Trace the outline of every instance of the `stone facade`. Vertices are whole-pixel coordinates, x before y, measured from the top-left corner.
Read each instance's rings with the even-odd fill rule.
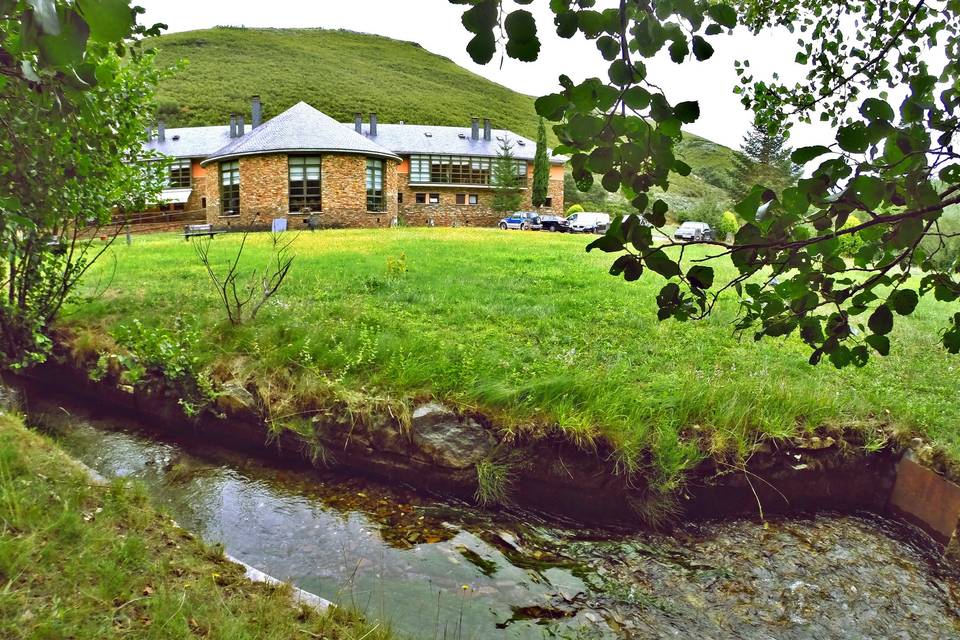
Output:
[[[432,224],[436,226],[496,226],[504,214],[494,211],[492,207],[494,192],[492,188],[484,186],[442,186],[410,185],[408,173],[404,172],[406,162],[398,174],[399,190],[403,197],[403,201],[399,208],[400,217],[405,223],[416,226],[420,226]],[[540,212],[558,215],[564,215],[562,167],[557,180],[552,174],[547,193],[552,200],[550,207],[541,207]],[[533,166],[529,164],[521,209],[532,210],[531,195]],[[417,193],[439,195],[440,204],[417,204],[416,197]],[[463,194],[467,203],[471,195],[477,196],[477,204],[456,204],[456,194]]]
[[[492,209],[493,189],[482,186],[410,186],[408,163],[384,160],[384,211],[368,211],[366,193],[366,156],[349,154],[323,154],[321,161],[321,211],[317,212],[323,227],[388,227],[395,219],[414,226],[495,226],[504,215]],[[207,222],[217,226],[268,227],[273,218],[288,217],[290,228],[302,228],[304,223],[302,214],[289,212],[288,185],[288,156],[282,153],[240,158],[240,215],[221,216],[219,163],[211,163],[206,168],[206,175],[197,180],[192,199],[205,198]],[[542,213],[564,214],[562,168],[558,171],[551,171],[549,194],[552,199],[551,206],[541,208]],[[522,209],[531,210],[532,163],[528,168]],[[415,202],[417,193],[439,194],[440,203],[436,204]],[[463,194],[466,204],[456,204],[457,194]],[[468,204],[471,194],[476,196],[477,204]]]
[[[217,226],[269,227],[273,218],[288,217],[290,228],[302,228],[304,214],[289,212],[288,156],[284,154],[265,155],[240,158],[240,215],[221,215],[219,168],[218,163],[211,163],[207,168],[205,196],[207,204],[207,221]],[[322,226],[331,227],[358,227],[387,226],[398,215],[397,194],[397,161],[384,160],[384,211],[367,211],[366,180],[366,156],[343,154],[324,154],[321,158],[321,210],[312,213],[319,214]]]

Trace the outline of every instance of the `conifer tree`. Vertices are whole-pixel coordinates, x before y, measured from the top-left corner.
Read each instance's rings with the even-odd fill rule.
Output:
[[[544,205],[548,196],[550,167],[548,158],[546,134],[544,120],[541,116],[539,123],[537,137],[537,147],[534,162],[533,180],[531,193],[533,206],[538,208]]]
[[[499,140],[498,154],[492,169],[492,186],[494,192],[492,206],[495,211],[502,212],[512,212],[517,210],[521,207],[522,199],[519,182],[517,162],[513,154],[513,143],[505,137]]]
[[[744,197],[755,184],[762,184],[778,192],[793,185],[799,176],[797,168],[790,160],[792,149],[786,144],[787,138],[781,133],[770,133],[766,128],[754,123],[751,128],[744,137],[740,153],[735,156],[733,173],[734,181],[734,194],[737,199]]]

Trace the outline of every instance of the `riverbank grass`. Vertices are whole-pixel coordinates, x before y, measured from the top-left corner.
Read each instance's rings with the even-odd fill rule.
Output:
[[[384,628],[370,626],[339,608],[325,615],[293,605],[289,587],[277,588],[245,580],[243,569],[224,558],[221,550],[207,546],[150,507],[141,489],[122,480],[100,486],[48,439],[25,428],[19,417],[0,412],[0,637],[11,640],[33,638],[109,639],[114,638],[215,638],[224,640],[314,638],[384,640],[392,636]]]
[[[920,434],[960,458],[960,400],[955,396],[958,360],[937,346],[938,334],[952,310],[926,296],[912,317],[896,319],[889,357],[874,356],[863,369],[808,365],[809,349],[797,338],[755,340],[733,334],[738,302],[725,296],[710,319],[700,322],[657,322],[655,298],[664,281],[653,273],[632,284],[608,275],[611,256],[583,250],[591,237],[485,229],[402,228],[303,232],[291,245],[296,257],[289,279],[252,323],[231,327],[190,243],[174,234],[135,237],[132,246],[118,245],[88,276],[83,293],[91,299],[70,309],[61,327],[79,359],[98,359],[105,353],[151,352],[175,372],[191,365],[233,388],[256,386],[272,419],[320,414],[334,401],[347,404],[355,414],[376,406],[395,412],[430,397],[485,416],[506,434],[559,430],[586,448],[603,439],[614,446],[618,468],[642,472],[664,489],[678,485],[686,471],[710,455],[735,464],[748,456],[757,441],[818,433],[856,432],[862,447],[879,448],[892,432]],[[269,258],[269,234],[254,234],[247,240],[246,268],[263,266]],[[227,233],[212,240],[210,257],[220,266],[235,254],[241,235]],[[717,262],[717,281],[731,277],[733,266]],[[176,341],[178,348],[152,348],[151,341]]]

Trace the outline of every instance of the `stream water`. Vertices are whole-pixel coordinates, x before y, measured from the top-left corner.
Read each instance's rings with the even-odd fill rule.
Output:
[[[411,637],[459,639],[488,638],[960,638],[960,581],[943,565],[929,540],[911,527],[866,514],[825,514],[761,521],[745,519],[687,525],[667,534],[586,530],[543,520],[529,513],[483,511],[465,503],[419,495],[408,489],[310,470],[281,468],[195,439],[162,439],[129,419],[92,414],[87,410],[30,397],[30,422],[55,436],[64,449],[107,478],[132,478],[143,483],[155,502],[183,526],[261,570],[335,602],[351,606]]]

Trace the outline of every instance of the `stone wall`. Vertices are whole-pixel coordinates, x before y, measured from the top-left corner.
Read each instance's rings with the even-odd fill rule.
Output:
[[[205,180],[205,196],[207,200],[207,222],[216,226],[268,227],[271,223],[272,218],[285,216],[288,208],[288,174],[287,157],[284,153],[259,156],[243,157],[239,158],[240,174],[240,215],[222,215],[220,192],[220,162],[214,162],[207,165],[207,174]]]
[[[220,216],[219,165],[211,162],[206,178],[207,222],[219,226],[269,227],[273,218],[287,217],[290,229],[304,228],[305,218],[302,214],[289,212],[288,156],[284,153],[240,158],[240,216]],[[366,156],[341,154],[324,154],[321,161],[321,210],[317,212],[323,227],[366,227],[387,226],[398,215],[397,196],[397,161],[386,159],[384,169],[384,202],[387,210],[380,212],[368,212],[366,194]]]
[[[194,176],[192,179],[192,191],[185,205],[185,210],[190,212],[204,210],[204,200],[207,191],[206,180],[206,175],[202,176]]]
[[[398,173],[399,190],[403,195],[403,202],[399,207],[400,216],[406,224],[417,226],[428,225],[432,219],[434,226],[495,226],[504,215],[492,209],[493,191],[490,187],[474,186],[432,186],[410,185],[408,173]],[[540,212],[564,216],[563,183],[562,179],[551,179],[549,183],[548,194],[552,199],[551,207],[541,207]],[[528,170],[521,209],[531,210],[532,165]],[[416,193],[439,194],[440,204],[416,204]],[[469,195],[476,195],[478,200],[476,205],[456,205],[456,194],[464,194],[469,202]]]

